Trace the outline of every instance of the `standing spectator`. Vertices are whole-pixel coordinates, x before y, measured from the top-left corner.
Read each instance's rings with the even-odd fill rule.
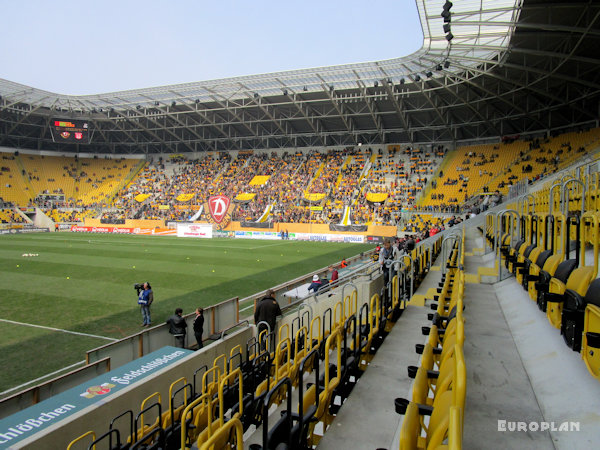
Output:
[[[416,243],[414,236],[409,236],[405,243],[405,249],[407,253],[409,253],[413,250],[414,250]]]
[[[204,323],[203,308],[200,307],[195,310],[196,316],[193,325],[194,333],[199,349],[203,348],[202,335],[203,337],[203,327]]]
[[[331,283],[332,283],[338,280],[339,275],[337,270],[332,264],[330,267],[329,265],[329,270],[331,273],[331,277],[329,281]]]
[[[395,258],[396,248],[392,246],[389,238],[384,239],[384,245],[379,254],[379,264],[381,265],[384,275],[384,285],[387,286],[390,278],[390,267],[391,263]]]
[[[279,306],[279,305],[274,297],[274,293],[270,288],[266,293],[265,297],[258,302],[254,313],[254,320],[257,325],[261,322],[265,322],[267,323],[271,332],[275,331],[276,320],[277,316],[283,315]],[[260,324],[258,327],[259,336],[262,331],[267,329],[266,324]]]
[[[138,303],[141,307],[141,309],[143,320],[142,327],[149,327],[151,324],[151,318],[150,307],[153,301],[153,292],[149,283],[145,282],[143,285],[143,290],[139,291],[138,296]]]
[[[185,320],[182,316],[183,309],[177,308],[175,311],[174,315],[169,318],[166,322],[169,327],[169,333],[175,337],[176,347],[180,348],[184,348],[185,337],[187,324]]]

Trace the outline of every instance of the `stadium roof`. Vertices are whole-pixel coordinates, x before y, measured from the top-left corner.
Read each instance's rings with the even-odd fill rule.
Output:
[[[405,142],[426,143],[472,141],[593,124],[597,121],[600,86],[598,47],[600,39],[600,5],[596,2],[565,2],[530,0],[461,0],[453,4],[439,0],[417,0],[424,37],[422,48],[411,55],[387,60],[272,73],[93,95],[73,96],[52,93],[0,79],[0,145],[25,148],[94,152],[137,153],[207,151],[216,150]],[[87,145],[53,143],[49,127],[51,118],[84,119],[90,123],[91,143]]]

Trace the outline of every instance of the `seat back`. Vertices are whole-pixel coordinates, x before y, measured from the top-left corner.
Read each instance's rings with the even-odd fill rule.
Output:
[[[417,404],[411,402],[408,406],[402,424],[400,435],[400,449],[418,449],[419,438],[421,431],[420,417]]]
[[[594,305],[600,307],[600,278],[599,278],[592,281],[589,286],[586,294],[584,300],[586,304]]]
[[[549,273],[547,274],[553,275],[555,272],[558,266],[562,261],[565,255],[561,254],[555,254],[550,256],[546,259],[546,260],[543,266],[543,271]]]
[[[111,429],[96,439],[88,446],[88,450],[96,450],[96,444],[97,444],[106,439],[108,439],[108,448],[111,450],[122,450],[120,435],[119,431],[116,429]],[[113,438],[115,439],[114,444],[113,443]]]
[[[600,300],[596,297],[595,303],[588,303],[586,307],[584,319],[584,327],[581,354],[587,368],[591,375],[600,380]]]
[[[426,449],[436,449],[446,439],[449,426],[449,414],[453,401],[454,395],[452,391],[447,391],[440,395],[436,395],[433,405],[433,412],[431,415],[428,427],[426,441],[427,444]]]
[[[526,247],[523,253],[523,257],[526,258],[528,258],[533,250],[537,247],[536,246],[535,244],[531,244]]]
[[[592,282],[595,275],[594,268],[590,266],[581,267],[574,269],[568,278],[566,284],[566,288],[572,290],[576,292],[581,296],[585,296],[589,288],[591,282]]]
[[[222,426],[205,442],[199,447],[199,450],[205,450],[217,448],[224,448],[227,444],[227,448],[243,448],[243,428],[239,419],[234,418],[229,421],[223,426]]]
[[[539,267],[544,267],[544,265],[548,258],[552,255],[552,251],[550,250],[545,250],[540,253],[536,260],[536,265]]]
[[[553,276],[553,277],[566,284],[569,277],[572,272],[576,267],[577,261],[574,259],[570,259],[560,263],[557,268]]]
[[[462,437],[463,429],[462,412],[460,408],[456,406],[452,406],[450,410],[449,428],[448,435],[448,450],[462,450]]]

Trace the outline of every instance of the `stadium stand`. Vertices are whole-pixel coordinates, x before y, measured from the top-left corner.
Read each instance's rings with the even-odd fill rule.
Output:
[[[76,197],[76,185],[78,184],[80,175],[78,160],[74,158],[68,158],[48,156],[26,155],[20,155],[16,157],[22,162],[28,181],[32,184],[34,195],[43,194],[63,194],[66,201],[74,202]]]
[[[469,211],[481,210],[499,203],[510,187],[524,180],[534,181],[566,167],[589,153],[600,140],[600,129],[595,128],[585,132],[567,133],[550,138],[462,147],[452,152],[439,145],[426,152],[416,148],[393,145],[378,149],[351,147],[295,154],[251,151],[239,152],[233,160],[228,153],[208,154],[197,160],[188,160],[183,155],[149,164],[139,160],[78,158],[31,155],[4,156],[5,166],[2,172],[12,183],[3,184],[3,199],[19,205],[29,205],[28,192],[47,210],[76,207],[94,209],[85,217],[95,217],[103,207],[105,220],[143,219],[186,220],[195,214],[211,195],[224,193],[235,200],[234,220],[253,221],[259,219],[269,204],[273,206],[272,216],[278,221],[304,223],[340,223],[347,207],[351,224],[403,225],[404,231],[414,229],[418,216],[406,221],[403,212],[411,209],[443,211],[448,215],[458,213],[463,205]],[[49,200],[43,195],[59,195],[62,200]],[[208,220],[207,212],[203,211],[198,219]],[[429,223],[426,230],[444,225]]]
[[[448,171],[438,172],[439,180],[435,180],[429,191],[419,203],[424,209],[450,209],[456,212],[456,206],[477,195],[498,192],[502,195],[507,195],[509,187],[525,179],[533,182],[567,167],[596,148],[599,141],[600,128],[595,128],[582,132],[561,134],[557,136],[542,139],[538,138],[527,141],[516,140],[510,143],[506,143],[461,147],[452,153],[452,158],[445,162],[444,167],[449,167]]]
[[[527,144],[521,141],[510,144],[502,144],[478,145],[459,148],[451,154],[446,162],[442,167],[449,169],[440,171],[435,186],[425,198],[422,204],[429,207],[437,207],[443,209],[449,206],[456,206],[466,201],[473,195],[481,191],[492,180],[493,176],[503,170]]]
[[[78,190],[76,186],[77,195],[76,204],[88,206],[97,205],[107,205],[111,200],[116,191],[131,173],[133,171],[140,166],[139,160],[117,159],[119,160],[86,158],[80,158],[79,164],[81,169]]]
[[[149,161],[52,159],[48,156],[5,154],[2,166],[2,199],[19,206],[30,205],[38,193],[65,194],[71,208],[47,208],[54,220],[75,219],[73,205],[112,224],[131,219],[184,220],[197,213],[210,195],[225,194],[236,200],[235,219],[253,223],[272,205],[274,221],[302,223],[397,224],[397,258],[387,263],[392,279],[386,286],[375,254],[358,255],[343,279],[308,297],[290,300],[276,329],[261,333],[247,322],[256,296],[241,300],[245,308],[233,308],[234,326],[215,329],[209,345],[145,380],[130,386],[29,439],[25,448],[86,448],[101,443],[117,449],[178,448],[329,449],[595,448],[599,439],[600,349],[600,224],[598,96],[598,4],[526,0],[522,2],[446,2],[440,19],[441,4],[418,0],[427,48],[401,59],[228,80],[208,85],[190,84],[137,91],[77,99],[104,128],[90,150],[145,152]],[[62,149],[39,134],[36,108],[50,108],[72,99],[0,81],[0,129],[9,131],[1,142],[19,147]],[[168,343],[166,329],[124,340],[128,357],[139,357],[157,342]],[[165,117],[157,135],[151,113]],[[3,440],[20,438],[14,430],[0,435]],[[120,118],[135,118],[135,125],[124,125]],[[110,111],[97,112],[95,101]],[[180,155],[180,147],[195,154]]]
[[[19,164],[18,155],[10,154],[2,154],[2,167],[0,171],[0,196],[5,201],[21,206],[27,206],[34,197],[33,187],[27,184],[26,179],[23,174],[24,168]]]
[[[19,214],[13,210],[11,209],[3,209],[1,210],[0,211],[0,222],[3,223],[14,223],[19,224],[26,223],[26,220]]]
[[[74,209],[70,210],[66,209],[57,210],[59,209],[53,209],[43,211],[56,223],[79,222],[83,222],[87,218],[91,218],[96,216],[97,214],[95,210],[91,209],[78,210]]]

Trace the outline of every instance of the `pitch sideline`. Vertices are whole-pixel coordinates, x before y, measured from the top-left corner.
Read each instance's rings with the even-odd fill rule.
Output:
[[[102,336],[84,333],[78,332],[62,329],[51,327],[39,325],[20,322],[0,318],[0,322],[4,322],[19,325],[32,327],[61,332],[69,334],[77,335],[107,340],[114,342],[118,340],[118,339]]]

